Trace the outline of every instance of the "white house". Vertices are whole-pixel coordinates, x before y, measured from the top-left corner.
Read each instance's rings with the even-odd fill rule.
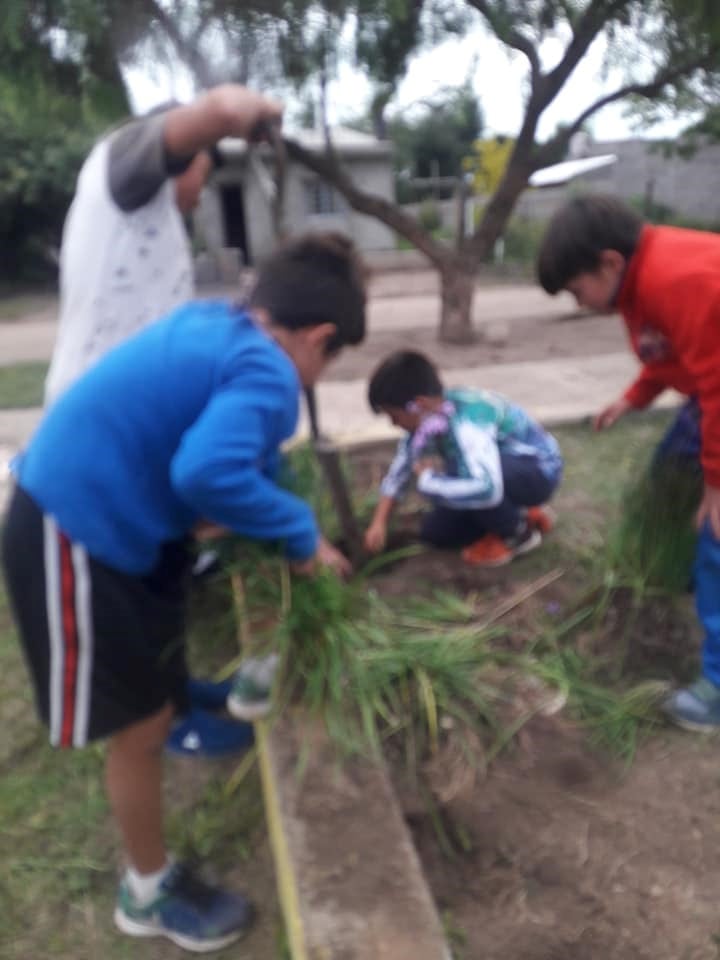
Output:
[[[249,148],[244,140],[228,138],[219,143],[222,164],[214,173],[203,195],[195,221],[195,245],[204,255],[205,269],[220,269],[226,274],[235,268],[253,264],[272,249],[274,242],[271,207],[257,171],[257,160],[266,169],[268,178],[272,173],[272,152],[267,145]],[[337,229],[351,237],[362,252],[395,249],[395,236],[381,221],[353,211],[340,194],[305,167],[289,162],[285,174],[285,221],[290,234],[312,229]],[[343,128],[333,128],[332,133],[333,146],[353,179],[364,190],[393,201],[394,195],[391,144],[366,134]],[[300,131],[291,135],[306,149],[320,152],[325,149],[322,134],[317,131]],[[249,161],[249,150],[256,151],[255,161]]]

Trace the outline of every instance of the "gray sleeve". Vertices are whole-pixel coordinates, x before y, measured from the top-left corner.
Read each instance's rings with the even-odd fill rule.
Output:
[[[109,146],[109,185],[112,198],[119,208],[125,212],[136,210],[149,202],[168,178],[179,175],[186,170],[194,157],[176,157],[168,153],[164,143],[164,114],[160,113],[128,123],[111,134]]]

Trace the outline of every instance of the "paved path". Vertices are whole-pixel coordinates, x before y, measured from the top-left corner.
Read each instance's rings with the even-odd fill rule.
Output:
[[[446,371],[444,377],[449,386],[482,386],[508,394],[538,419],[549,425],[586,418],[618,395],[637,370],[636,362],[629,352],[590,356],[472,367]],[[384,418],[374,416],[367,407],[365,380],[327,381],[318,386],[318,400],[323,432],[343,443],[398,436]],[[409,329],[420,326],[434,326],[437,321],[437,294],[427,276],[413,280],[413,276],[391,275],[376,287],[370,303],[369,330]],[[503,323],[519,317],[555,315],[572,308],[571,299],[551,298],[532,286],[483,287],[478,299],[484,324]],[[44,310],[34,318],[0,325],[0,364],[49,359],[54,341],[55,327],[52,310]],[[6,464],[8,458],[28,439],[40,418],[40,410],[0,411],[0,464]],[[0,470],[0,503],[8,473]],[[670,405],[678,400],[669,394],[664,402]],[[300,429],[308,432],[304,417]]]

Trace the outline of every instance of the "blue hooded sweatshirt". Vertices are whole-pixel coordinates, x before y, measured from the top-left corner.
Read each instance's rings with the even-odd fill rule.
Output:
[[[53,515],[61,529],[97,559],[118,570],[135,575],[149,573],[156,565],[162,543],[184,537],[199,520],[213,521],[251,539],[283,541],[288,558],[304,560],[316,552],[318,528],[309,505],[273,482],[280,462],[280,445],[295,433],[298,418],[300,387],[297,371],[286,353],[242,311],[220,301],[188,303],[112,350],[57,399],[44,418],[17,467],[18,482],[44,512]]]

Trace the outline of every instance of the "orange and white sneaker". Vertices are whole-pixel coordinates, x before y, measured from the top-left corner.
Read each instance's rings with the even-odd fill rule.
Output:
[[[555,527],[557,520],[557,514],[551,507],[545,505],[543,506],[536,506],[527,508],[526,516],[526,520],[529,526],[538,531],[543,535],[548,533]]]
[[[542,534],[528,523],[517,535],[509,539],[504,539],[494,534],[488,534],[473,543],[462,551],[461,556],[466,563],[477,566],[490,567],[497,567],[510,563],[514,557],[532,550],[539,546],[542,541]]]

